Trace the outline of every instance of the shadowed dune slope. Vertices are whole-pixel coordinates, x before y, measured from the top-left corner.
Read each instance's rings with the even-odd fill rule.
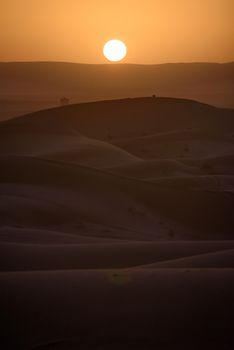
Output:
[[[221,191],[234,192],[234,176],[226,175],[210,175],[194,176],[190,176],[179,176],[159,178],[149,178],[148,181],[153,182],[161,186],[176,188],[187,189],[185,188],[215,191]]]
[[[113,243],[93,244],[78,244],[50,245],[10,243],[0,243],[1,263],[1,271],[19,271],[42,270],[89,269],[105,269],[126,268],[134,266],[147,264],[179,258],[234,248],[234,242],[230,241],[220,241],[210,242],[206,241],[200,242],[182,242],[150,242],[146,243],[142,242]],[[226,267],[232,267],[231,260],[230,265]],[[196,260],[194,266],[196,268]],[[191,262],[189,266],[193,266]]]
[[[183,100],[168,98],[139,98],[79,104],[41,111],[0,123],[0,146],[1,154],[26,154],[49,157],[49,158],[76,162],[99,168],[123,166],[140,159],[185,159],[189,158],[196,159],[229,156],[234,153],[233,135],[234,131],[234,110],[221,109],[189,100]]]
[[[146,179],[152,177],[158,177],[174,175],[183,174],[202,174],[202,171],[198,167],[194,166],[188,166],[179,161],[171,159],[156,159],[152,160],[142,160],[133,162],[129,164],[112,167],[108,171],[125,176],[133,177],[141,179]]]
[[[221,109],[189,100],[166,98],[139,98],[135,99],[118,100],[78,104],[36,112],[23,117],[17,118],[1,123],[1,132],[7,133],[17,129],[17,132],[23,128],[31,132],[43,130],[54,130],[61,131],[72,130],[80,133],[86,136],[106,140],[114,140],[117,138],[123,138],[136,137],[177,130],[183,130],[191,128],[200,131],[198,129],[207,130],[211,133],[229,132],[234,129],[234,110],[225,109]]]
[[[225,155],[216,157],[209,157],[202,159],[195,159],[189,158],[181,160],[185,165],[194,167],[198,167],[204,172],[208,174],[219,174],[234,175],[234,154],[229,154]]]
[[[144,268],[148,268],[152,269],[157,268],[234,268],[234,249],[227,249],[225,250],[217,251],[215,252],[205,253],[194,255],[188,257],[184,257],[177,259],[171,259],[167,261],[163,261],[143,266]]]
[[[86,229],[81,222],[76,228],[76,232],[67,232],[65,227],[63,232],[56,231],[56,228],[50,230],[42,227],[40,228],[14,226],[2,226],[0,230],[0,242],[3,243],[36,244],[44,245],[49,244],[61,245],[72,244],[93,244],[114,243],[121,242],[121,240],[116,238],[106,237],[102,237],[106,233],[103,227],[93,226],[89,225]],[[92,231],[95,229],[97,233],[99,228],[100,237],[98,234],[92,236]],[[101,229],[103,229],[103,233],[101,236]],[[125,238],[123,241],[124,242],[128,241]],[[89,230],[89,234],[88,236],[87,230]]]
[[[119,141],[114,142],[117,146],[122,148],[129,152],[130,152],[141,158],[152,159],[156,158],[165,159],[180,159],[182,160],[187,157],[190,157],[194,159],[199,158],[220,157],[228,155],[232,155],[234,152],[234,146],[233,139],[229,135],[225,135],[221,133],[220,137],[212,138],[208,136],[201,139],[200,137],[191,139],[189,137],[181,141],[174,140],[170,141],[165,140],[165,142],[157,142],[157,138],[151,136],[137,139],[135,138],[127,140]]]
[[[134,230],[139,233],[147,233],[154,237],[163,237],[166,232],[172,231],[178,232],[177,223],[182,233],[182,226],[195,231],[195,236],[205,239],[207,234],[210,238],[225,237],[232,237],[234,224],[232,209],[234,205],[234,195],[223,192],[203,191],[186,189],[162,188],[158,185],[108,174],[104,172],[68,163],[47,161],[34,158],[22,157],[1,157],[1,163],[4,171],[0,173],[1,193],[10,200],[10,204],[1,206],[2,220],[12,219],[21,210],[21,220],[37,221],[41,219],[44,224],[56,222],[75,223],[79,218],[101,223]],[[34,214],[30,216],[30,212],[33,208],[31,201],[35,202]],[[14,202],[16,211],[14,215]],[[25,208],[21,205],[25,202]],[[165,226],[163,223],[165,217]]]
[[[234,148],[232,137],[234,126],[234,110],[220,109],[193,101],[168,98],[139,98],[74,105],[42,111],[0,123],[1,166],[3,170],[0,174],[2,197],[6,203],[1,206],[2,224],[11,226],[11,220],[15,225],[48,226],[53,230],[56,223],[70,232],[81,223],[94,223],[111,230],[109,234],[110,238],[132,239],[135,235],[135,239],[196,238],[205,239],[232,238],[234,223],[232,212],[234,198],[232,193],[233,179],[228,174],[222,173],[217,176],[209,166],[205,166],[201,158],[217,160],[221,165],[226,156],[231,161]],[[129,153],[129,147],[134,154],[142,147],[141,141],[154,152],[157,147],[157,159],[144,160]],[[177,145],[184,149],[181,155]],[[146,153],[142,158],[148,158],[150,154]],[[111,145],[110,141],[120,147]],[[190,143],[186,146],[187,138]],[[26,155],[31,157],[20,157]]]

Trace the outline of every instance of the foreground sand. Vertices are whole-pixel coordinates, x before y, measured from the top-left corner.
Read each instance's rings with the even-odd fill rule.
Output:
[[[61,271],[0,273],[1,297],[1,317],[5,317],[5,348],[12,349],[143,349],[200,348],[231,349],[233,330],[233,311],[234,273],[232,269],[174,269],[123,270]]]

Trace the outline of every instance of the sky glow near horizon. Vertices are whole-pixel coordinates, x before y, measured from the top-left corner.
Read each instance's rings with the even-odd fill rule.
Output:
[[[234,0],[143,0],[120,0],[116,1],[102,0],[1,0],[0,11],[0,40],[1,44],[0,61],[64,61],[99,64],[106,62],[102,52],[103,46],[107,41],[116,38],[124,41],[128,49],[128,54],[124,62],[129,63],[148,64],[172,62],[223,62],[234,61]]]

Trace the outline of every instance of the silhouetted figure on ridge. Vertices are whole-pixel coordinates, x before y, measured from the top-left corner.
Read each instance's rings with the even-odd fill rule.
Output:
[[[60,104],[61,106],[65,106],[69,104],[69,99],[65,97],[61,98],[60,99]]]

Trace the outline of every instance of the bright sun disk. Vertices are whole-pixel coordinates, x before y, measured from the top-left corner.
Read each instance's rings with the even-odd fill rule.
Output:
[[[117,40],[110,40],[104,45],[103,52],[104,55],[109,61],[116,62],[120,61],[126,56],[127,52],[127,48],[123,41]]]

